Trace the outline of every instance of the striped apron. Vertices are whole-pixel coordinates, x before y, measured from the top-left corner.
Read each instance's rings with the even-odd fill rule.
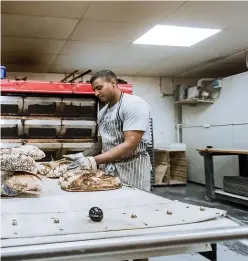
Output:
[[[149,155],[146,150],[147,144],[142,140],[133,154],[133,155],[120,161],[119,161],[104,165],[104,171],[109,174],[114,175],[119,177],[123,183],[137,188],[146,191],[150,191],[151,183],[150,181],[151,177],[151,166],[150,159]],[[119,102],[115,118],[111,117],[111,119],[107,121],[103,120],[107,112],[108,108],[103,112],[102,116],[98,121],[99,130],[102,140],[102,151],[103,153],[107,151],[124,142],[123,122],[120,117],[119,112],[121,107],[123,96],[122,92]]]

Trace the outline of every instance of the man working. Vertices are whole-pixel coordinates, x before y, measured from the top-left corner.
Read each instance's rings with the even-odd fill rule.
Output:
[[[117,84],[117,77],[111,70],[103,70],[96,73],[91,77],[90,82],[95,93],[98,98],[107,105],[100,110],[98,117],[98,125],[100,136],[97,143],[90,149],[82,153],[64,155],[65,158],[75,161],[68,168],[74,168],[78,166],[89,168],[96,169],[98,165],[104,165],[104,172],[115,175],[119,177],[123,183],[127,184],[146,191],[150,191],[150,182],[151,168],[150,157],[146,150],[147,145],[151,137],[149,125],[150,110],[148,104],[143,100],[136,96],[122,93]]]

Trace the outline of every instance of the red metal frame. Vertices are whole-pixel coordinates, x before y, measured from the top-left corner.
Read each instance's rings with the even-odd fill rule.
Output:
[[[24,93],[33,93],[56,94],[79,94],[94,95],[94,91],[89,83],[69,83],[53,82],[31,81],[18,81],[14,80],[2,79],[1,82],[1,92]],[[129,84],[118,84],[119,88],[125,93],[132,94],[132,84],[128,83]]]

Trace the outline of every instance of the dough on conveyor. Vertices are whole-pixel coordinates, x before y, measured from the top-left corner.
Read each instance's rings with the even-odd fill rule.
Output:
[[[49,178],[58,178],[62,175],[67,171],[67,167],[72,161],[61,159],[61,160],[49,162],[45,162],[37,163],[38,173]]]
[[[50,162],[40,162],[38,163],[37,164],[37,170],[39,174],[45,176],[51,171],[52,171],[52,167]]]
[[[23,146],[12,148],[2,148],[1,150],[1,154],[20,154],[31,157],[32,158],[35,160],[39,160],[44,158],[45,157],[45,153],[41,150],[35,146],[31,145],[21,145]]]
[[[12,171],[8,171],[2,170],[0,171],[1,177],[1,183],[3,183],[3,182],[6,178],[7,177],[12,175],[15,173]]]
[[[76,169],[69,170],[64,174],[60,177],[59,181],[61,188],[67,191],[79,191],[83,192],[96,191],[111,190],[121,188],[122,184],[119,178],[109,175],[104,172],[100,170],[93,170],[76,168]]]
[[[22,172],[17,172],[12,175],[13,176],[9,176],[5,179],[5,183],[11,188],[18,192],[38,192],[42,190],[42,183],[41,179],[37,176],[33,174]]]
[[[8,171],[21,171],[28,172],[34,174],[38,173],[37,172],[36,163],[33,158],[30,157],[22,154],[16,153],[17,154],[13,153],[9,154],[2,153],[0,154],[1,164],[1,170]]]

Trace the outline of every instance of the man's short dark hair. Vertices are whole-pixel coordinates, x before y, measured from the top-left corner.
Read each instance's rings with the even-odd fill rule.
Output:
[[[110,82],[113,78],[116,82],[117,84],[117,76],[110,70],[102,70],[100,71],[99,71],[93,74],[93,75],[90,80],[90,84],[92,84],[95,80],[99,78],[103,78],[105,81]]]

